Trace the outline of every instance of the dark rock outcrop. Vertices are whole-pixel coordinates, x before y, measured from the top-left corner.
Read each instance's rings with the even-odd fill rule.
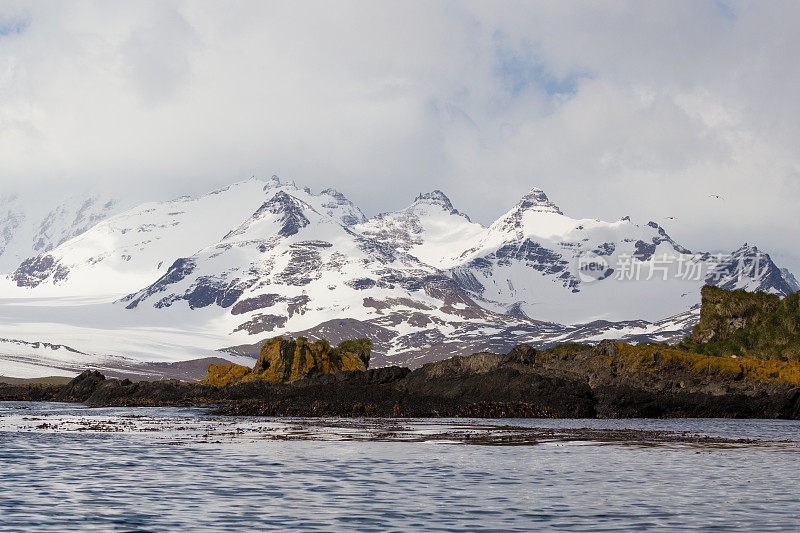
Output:
[[[56,401],[75,402],[84,402],[92,395],[97,388],[106,378],[100,372],[96,371],[86,370],[63,387],[56,397]]]
[[[317,361],[305,340],[289,341],[281,339],[265,346],[264,355],[254,369],[232,365],[212,365],[208,380],[192,383],[175,380],[144,382],[104,378],[98,372],[85,372],[65,385],[0,385],[0,399],[82,401],[92,406],[217,405],[219,413],[234,415],[422,417],[721,417],[800,418],[800,363],[711,356],[691,353],[665,345],[645,344],[637,346],[605,340],[596,346],[570,344],[539,351],[527,345],[519,345],[505,354],[483,352],[427,364],[412,372],[408,368],[392,367],[365,370],[366,360],[361,368],[343,370],[331,365],[331,359]],[[356,344],[335,349],[320,347],[319,355],[349,348],[351,354],[358,353]],[[267,380],[263,376],[275,374],[284,380]]]

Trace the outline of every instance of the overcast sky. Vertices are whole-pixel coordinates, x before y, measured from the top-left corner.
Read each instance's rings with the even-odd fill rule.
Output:
[[[253,175],[279,175],[316,189],[335,185],[369,214],[406,207],[417,193],[439,188],[476,221],[488,223],[512,206],[530,187],[539,186],[570,216],[615,220],[627,214],[640,223],[656,220],[689,249],[730,250],[747,240],[770,252],[777,261],[800,272],[800,60],[800,2],[497,2],[200,2],[0,2],[0,185],[5,190],[94,184],[155,199],[196,193]]]

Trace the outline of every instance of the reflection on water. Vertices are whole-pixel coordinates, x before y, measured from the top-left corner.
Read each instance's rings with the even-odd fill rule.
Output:
[[[525,446],[493,446],[452,444],[446,439],[410,439],[405,436],[507,425],[562,428],[622,428],[695,432],[730,438],[800,441],[799,422],[718,420],[630,420],[402,421],[401,439],[370,440],[360,436],[379,436],[380,425],[351,424],[336,420],[308,425],[295,421],[211,418],[201,409],[87,409],[71,405],[0,403],[0,525],[3,529],[64,531],[77,529],[162,531],[285,528],[329,531],[333,529],[427,530],[557,528],[572,531],[710,528],[749,530],[797,530],[800,525],[799,482],[795,476],[800,460],[796,445],[716,447],[668,445],[634,446],[586,442],[546,442]]]

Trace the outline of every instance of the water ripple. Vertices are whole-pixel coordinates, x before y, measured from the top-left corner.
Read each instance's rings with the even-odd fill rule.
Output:
[[[614,530],[676,530],[695,529],[784,531],[800,529],[799,483],[794,474],[800,464],[800,454],[768,447],[714,448],[611,446],[597,444],[520,446],[469,446],[428,442],[336,440],[336,428],[327,437],[307,440],[254,439],[245,431],[221,436],[206,428],[206,412],[191,409],[93,410],[57,405],[0,404],[0,526],[5,530],[46,531],[88,530],[147,531],[236,531],[267,528],[318,531],[345,530],[383,531],[424,529],[429,531],[562,529],[567,531]],[[559,427],[637,428],[649,430],[698,431],[731,438],[782,439],[800,440],[800,424],[774,421],[662,420],[656,421],[517,421],[513,423]],[[117,431],[65,430],[56,423],[74,424],[88,418],[134,421],[136,428],[157,427],[152,431]],[[291,421],[274,421],[276,431],[292,427]],[[430,431],[430,422],[421,421],[419,431]]]

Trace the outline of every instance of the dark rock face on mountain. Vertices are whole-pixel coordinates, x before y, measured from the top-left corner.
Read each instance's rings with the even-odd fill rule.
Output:
[[[196,263],[190,259],[184,258],[179,258],[171,265],[165,274],[149,287],[142,294],[132,294],[123,298],[122,301],[129,302],[126,306],[127,309],[134,309],[144,299],[164,290],[171,285],[181,281],[192,273],[196,267]],[[155,307],[165,307],[160,300]]]
[[[36,287],[45,279],[51,275],[55,283],[67,277],[68,269],[56,261],[52,255],[41,255],[27,259],[21,263],[19,267],[11,274],[10,279],[15,282],[17,286],[31,288]]]
[[[781,268],[780,271],[784,280],[787,284],[791,292],[796,292],[800,291],[800,283],[797,279],[789,270],[785,268]]]
[[[800,360],[800,293],[791,294],[783,298],[774,294],[728,291],[715,287],[707,286],[702,289],[702,305],[699,323],[694,328],[689,336],[680,343],[681,348],[703,354],[797,361]]]
[[[310,222],[303,212],[305,208],[311,207],[283,191],[279,191],[271,199],[266,202],[247,220],[237,228],[226,235],[224,239],[227,239],[239,235],[245,234],[252,225],[269,214],[276,215],[277,217],[276,221],[279,226],[277,234],[282,237],[288,237],[296,234],[302,228],[308,226]]]

